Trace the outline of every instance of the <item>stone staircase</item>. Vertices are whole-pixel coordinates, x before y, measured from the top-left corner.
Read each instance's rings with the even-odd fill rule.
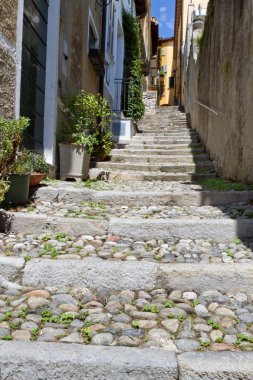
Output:
[[[190,142],[199,143],[197,133],[188,129],[185,116],[174,108],[162,108],[145,117],[140,127],[143,133],[136,136],[130,146],[113,152],[112,161],[103,165],[112,171],[109,181],[74,183],[48,181],[34,193],[30,204],[26,207],[1,212],[0,217],[0,376],[1,380],[14,379],[76,379],[132,379],[137,380],[170,379],[177,380],[224,379],[253,380],[253,193],[250,189],[242,191],[211,191],[191,181],[196,169],[187,172],[190,158],[195,164],[213,167],[201,145],[197,153],[188,147]],[[181,141],[170,150],[163,141]],[[146,179],[148,165],[155,177]],[[145,140],[149,142],[147,150],[143,148]],[[166,174],[177,180],[169,182]],[[120,180],[112,175],[121,172]],[[204,172],[201,177],[215,174]],[[110,166],[121,163],[122,168]],[[163,172],[164,166],[170,170]]]
[[[199,138],[198,133],[190,128],[185,115],[179,113],[174,109],[169,111],[161,109],[158,113],[151,115],[146,115],[143,119],[140,125],[140,132],[135,135],[129,145],[126,145],[124,149],[114,149],[112,152],[112,157],[110,162],[105,162],[97,163],[97,167],[105,170],[109,172],[110,179],[117,181],[139,180],[150,181],[158,180],[167,181],[193,181],[205,178],[216,178],[215,169],[206,152]]]

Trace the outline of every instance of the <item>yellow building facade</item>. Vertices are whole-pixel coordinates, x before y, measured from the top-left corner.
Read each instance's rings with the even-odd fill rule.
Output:
[[[174,96],[175,94],[174,89],[175,85],[173,73],[173,58],[174,42],[174,38],[166,38],[160,40],[160,75],[159,79],[160,83],[160,99],[159,104],[160,106],[165,105],[174,105]]]

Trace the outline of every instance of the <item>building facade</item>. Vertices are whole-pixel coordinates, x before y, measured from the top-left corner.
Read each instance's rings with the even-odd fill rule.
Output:
[[[160,40],[160,84],[161,92],[159,101],[159,105],[170,105],[170,106],[174,105],[174,92],[175,82],[173,74],[173,56],[174,42],[174,38],[165,38]]]
[[[175,88],[175,103],[179,105],[180,107],[184,107],[185,101],[185,76],[187,68],[187,62],[189,54],[189,50],[191,42],[192,32],[192,20],[196,15],[205,16],[209,0],[176,0],[175,13],[175,21],[174,42],[173,65],[175,80],[176,87]]]
[[[51,164],[57,163],[57,137],[62,125],[62,98],[83,89],[92,93],[100,93],[109,101],[112,111],[121,107],[121,89],[116,84],[118,79],[122,80],[124,67],[124,34],[122,20],[122,13],[124,9],[140,19],[140,26],[145,48],[145,64],[150,62],[151,54],[151,30],[150,25],[151,19],[150,12],[151,0],[1,0],[0,6],[0,114],[5,117],[14,118],[21,116],[28,116],[31,121],[25,136],[25,145],[31,149],[45,154],[47,161]]]

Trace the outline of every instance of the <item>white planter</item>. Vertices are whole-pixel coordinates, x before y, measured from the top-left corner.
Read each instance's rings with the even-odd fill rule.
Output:
[[[90,161],[90,156],[85,149],[85,146],[81,145],[62,143],[59,144],[60,158],[60,180],[73,179],[80,180],[88,178],[89,167]]]

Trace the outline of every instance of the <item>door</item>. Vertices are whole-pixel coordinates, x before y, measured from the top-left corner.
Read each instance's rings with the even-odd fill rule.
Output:
[[[45,91],[46,63],[47,41],[48,4],[48,0],[24,0],[24,7],[23,30],[22,55],[21,89],[20,112],[21,116],[26,116],[30,118],[30,126],[26,132],[24,138],[25,145],[29,148],[42,153],[43,149],[44,119]]]

